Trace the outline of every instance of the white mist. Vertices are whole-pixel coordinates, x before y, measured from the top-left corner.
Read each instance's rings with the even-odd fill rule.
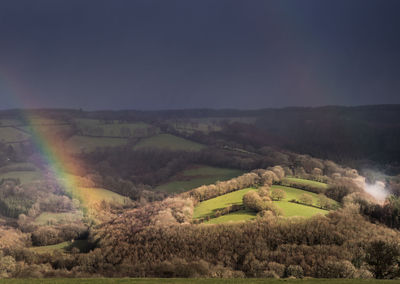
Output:
[[[384,183],[380,181],[377,181],[373,184],[371,184],[365,183],[364,188],[364,190],[372,196],[378,201],[380,202],[384,202],[387,197],[389,194],[389,193],[385,187],[385,185]]]

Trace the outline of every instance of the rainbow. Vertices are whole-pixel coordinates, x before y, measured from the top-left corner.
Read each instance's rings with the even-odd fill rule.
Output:
[[[74,149],[68,148],[64,141],[48,128],[50,124],[46,124],[38,122],[38,118],[31,106],[38,106],[39,102],[34,103],[29,95],[30,93],[27,89],[23,88],[23,84],[16,84],[16,80],[11,79],[15,76],[6,76],[8,73],[0,71],[0,86],[7,91],[9,96],[12,95],[12,97],[22,108],[20,111],[20,115],[22,119],[30,128],[31,139],[34,144],[36,149],[40,156],[40,158],[46,166],[46,175],[53,179],[67,191],[72,192],[73,189],[80,187],[80,176],[84,171],[81,163],[72,157],[70,153],[72,153]]]

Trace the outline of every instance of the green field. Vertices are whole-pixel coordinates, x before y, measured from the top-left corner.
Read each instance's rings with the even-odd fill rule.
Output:
[[[88,241],[86,240],[76,240],[74,241],[68,241],[53,245],[46,246],[30,247],[29,249],[34,252],[42,254],[45,253],[51,253],[55,251],[59,251],[64,253],[68,251],[74,247],[78,248],[80,251],[84,251],[88,249]]]
[[[283,215],[285,217],[292,217],[296,216],[305,217],[310,217],[316,214],[326,214],[330,211],[314,207],[295,203],[289,201],[294,199],[297,200],[302,194],[307,193],[313,198],[313,205],[317,204],[318,195],[317,194],[294,188],[277,185],[273,185],[272,188],[278,188],[283,190],[286,192],[286,196],[282,201],[273,201],[278,207],[282,209]],[[234,204],[242,204],[242,199],[244,194],[251,190],[257,190],[253,188],[247,188],[204,201],[195,207],[193,218],[202,218],[213,215],[216,211]],[[253,212],[239,211],[237,214],[233,213],[209,220],[208,223],[220,223],[232,221],[241,221],[253,219],[255,215]],[[332,203],[337,204],[337,202],[331,200]]]
[[[59,243],[60,244],[46,246],[32,247],[29,249],[31,250],[38,253],[50,253],[56,250],[60,250],[65,251],[71,244],[70,240],[65,242]]]
[[[298,178],[291,177],[287,177],[285,178],[284,178],[283,182],[294,183],[296,183],[302,185],[310,186],[321,189],[327,189],[328,185],[324,183],[316,181],[309,180]]]
[[[251,211],[244,210],[240,210],[226,215],[223,215],[219,217],[210,219],[209,221],[206,221],[203,223],[208,224],[217,224],[233,222],[238,222],[251,220],[255,218],[256,218],[256,213]]]
[[[4,178],[7,178],[20,179],[21,184],[24,184],[32,182],[38,180],[40,180],[42,176],[40,172],[38,171],[9,171],[11,172],[1,173],[0,174],[0,180]]]
[[[55,213],[49,212],[44,212],[39,215],[35,220],[34,223],[38,225],[59,224],[72,223],[80,220],[84,217],[81,211],[76,211],[78,212]]]
[[[184,284],[188,283],[195,284],[259,284],[263,283],[272,284],[278,284],[282,283],[289,284],[309,283],[314,284],[343,284],[386,283],[400,283],[400,280],[386,280],[368,279],[364,280],[360,279],[298,279],[254,279],[250,278],[238,279],[221,279],[217,278],[201,279],[198,278],[194,279],[183,278],[179,279],[169,278],[163,279],[139,278],[122,278],[124,279],[111,278],[75,279],[71,278],[65,279],[50,278],[48,279],[0,279],[0,284],[20,284],[24,283],[35,284],[72,284],[76,283],[83,284],[151,284],[155,283],[170,284]]]
[[[74,188],[70,189],[72,196],[80,201],[85,208],[91,208],[97,205],[102,201],[111,202],[123,204],[130,199],[109,190],[101,188],[94,188],[80,187],[78,188]]]
[[[138,142],[134,147],[134,149],[155,148],[160,149],[164,149],[186,151],[198,151],[206,147],[201,144],[192,141],[176,136],[169,134],[159,134],[154,136],[144,139]]]
[[[99,148],[110,147],[114,147],[126,145],[128,140],[125,138],[117,138],[99,137],[77,136],[73,136],[67,141],[65,146],[69,152],[74,153],[87,152],[91,152]]]
[[[6,143],[15,142],[26,141],[31,136],[23,132],[12,127],[0,127],[0,142]]]
[[[251,190],[256,190],[252,188],[247,188],[245,189],[239,190],[214,198],[202,202],[197,206],[196,206],[194,211],[193,218],[200,218],[212,215],[215,210],[222,209],[235,204],[242,204],[242,199],[244,194]]]
[[[31,163],[26,163],[22,162],[20,163],[13,163],[6,166],[0,168],[0,180],[4,178],[20,179],[21,184],[24,184],[39,180],[43,177],[42,176],[41,172],[37,169],[35,165]]]
[[[47,132],[64,132],[72,129],[71,126],[72,125],[64,124],[45,124],[43,125],[27,125],[18,127],[18,129],[20,129],[26,132],[33,133],[35,129],[36,130],[39,129],[40,131]]]
[[[243,174],[243,171],[237,170],[235,169],[219,168],[207,166],[199,166],[194,168],[182,171],[170,179],[170,181],[157,187],[156,189],[161,191],[165,191],[171,193],[177,193],[182,192],[198,187],[202,185],[207,185],[215,183],[217,181],[223,181],[228,180]]]

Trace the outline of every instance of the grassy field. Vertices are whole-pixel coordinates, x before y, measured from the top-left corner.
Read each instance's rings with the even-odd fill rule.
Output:
[[[251,211],[244,210],[240,210],[226,215],[223,215],[219,217],[210,219],[209,221],[206,221],[203,223],[208,224],[217,224],[233,222],[238,222],[251,220],[255,218],[256,218],[256,213]]]
[[[67,141],[65,145],[69,152],[73,153],[86,152],[90,152],[96,150],[97,148],[108,147],[114,147],[126,145],[128,140],[125,138],[119,138],[97,137],[77,136],[73,136]]]
[[[193,218],[199,218],[208,216],[212,215],[215,210],[222,209],[235,204],[242,204],[242,199],[244,194],[251,190],[256,190],[252,188],[247,188],[245,189],[239,190],[214,198],[202,202],[197,206],[196,206],[194,211]]]
[[[35,224],[40,225],[57,224],[61,224],[70,223],[81,220],[83,217],[82,211],[78,211],[76,212],[59,213],[45,212],[41,213],[35,220]]]
[[[325,189],[329,186],[327,184],[315,181],[298,178],[291,177],[287,177],[282,181],[292,183],[290,182],[296,183],[302,185],[306,185],[311,186],[316,188]]]
[[[39,131],[50,132],[64,132],[70,130],[71,130],[71,125],[65,124],[53,124],[55,125],[49,124],[50,125],[45,124],[43,125],[28,125],[17,127],[20,129],[21,129],[26,132],[32,133],[34,130],[39,128],[41,130]]]
[[[6,143],[24,141],[26,140],[31,136],[21,131],[11,127],[1,127],[0,130],[0,141]]]
[[[206,185],[214,183],[217,181],[225,181],[240,175],[244,172],[243,171],[232,169],[211,167],[209,166],[199,166],[194,168],[183,171],[179,173],[170,179],[170,181],[157,187],[156,189],[161,191],[165,191],[171,193],[177,193],[182,192],[198,187],[202,185]]]
[[[216,278],[204,279],[189,279],[185,278],[181,279],[177,279],[169,278],[171,279],[131,278],[125,278],[121,279],[113,278],[74,279],[61,279],[52,278],[48,279],[0,279],[0,284],[20,284],[24,283],[35,284],[72,284],[76,283],[83,284],[151,284],[155,283],[170,284],[184,284],[188,283],[197,284],[259,284],[263,283],[270,284],[281,284],[279,283],[292,284],[306,283],[317,284],[350,284],[379,283],[391,283],[395,284],[400,283],[400,280],[386,280],[368,279],[364,280],[360,279],[296,279],[254,279],[250,278],[246,279],[220,279]]]
[[[86,240],[76,240],[74,241],[68,241],[53,245],[45,246],[31,247],[29,248],[30,250],[40,254],[47,253],[51,253],[55,251],[59,251],[64,253],[68,251],[74,247],[78,248],[81,251],[85,251],[88,247],[88,241]]]
[[[92,208],[98,205],[102,201],[112,202],[120,204],[124,204],[129,198],[123,196],[108,190],[101,188],[92,188],[81,187],[77,188],[73,188],[71,194],[76,198],[81,201],[82,205],[87,208]]]
[[[206,147],[201,144],[192,141],[176,136],[169,134],[160,134],[142,140],[137,143],[134,147],[134,149],[152,148],[163,149],[175,150],[188,151],[198,151]]]
[[[22,185],[23,184],[24,184],[32,182],[36,180],[40,180],[42,176],[40,172],[38,171],[9,171],[11,172],[1,173],[0,174],[0,180],[4,178],[12,178],[16,179],[19,178]]]
[[[276,185],[273,185],[272,188],[278,188],[283,190],[286,192],[286,196],[282,201],[273,201],[278,207],[282,209],[283,215],[285,217],[292,217],[296,216],[305,217],[310,217],[316,214],[327,214],[329,211],[310,206],[294,203],[289,201],[294,199],[297,200],[304,193],[309,194],[313,199],[313,205],[317,204],[318,195],[314,193],[309,192],[294,188]],[[195,208],[193,218],[201,218],[213,215],[215,211],[229,206],[235,204],[242,204],[242,199],[244,194],[251,190],[257,190],[252,188],[248,188],[233,192],[202,202]],[[245,211],[238,211],[240,212],[233,213],[209,220],[208,223],[222,223],[232,221],[243,221],[253,219],[255,215],[254,213]],[[331,200],[332,204],[337,202]]]
[[[30,250],[35,252],[38,253],[50,253],[56,250],[58,250],[65,251],[69,246],[70,248],[71,243],[70,241],[66,241],[55,245],[43,246],[35,247],[31,247]]]

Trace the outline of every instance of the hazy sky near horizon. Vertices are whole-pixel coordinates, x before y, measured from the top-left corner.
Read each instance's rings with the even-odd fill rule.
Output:
[[[214,108],[253,108],[297,106],[387,104],[400,103],[400,0],[306,0],[300,1],[236,0],[125,0],[64,0],[5,0],[0,2],[0,108],[31,107],[49,107],[99,109],[145,109]]]

